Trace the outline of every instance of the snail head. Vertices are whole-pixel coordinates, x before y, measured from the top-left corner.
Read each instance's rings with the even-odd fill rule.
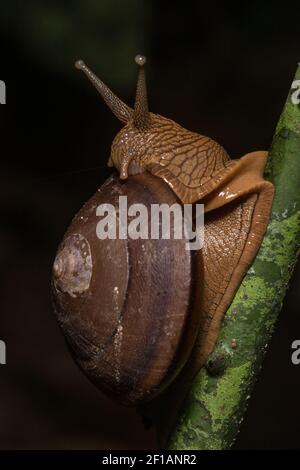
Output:
[[[111,152],[108,162],[108,166],[115,166],[119,172],[121,179],[126,179],[128,175],[142,173],[148,160],[155,154],[159,155],[164,147],[165,128],[169,130],[174,126],[178,126],[175,122],[156,114],[150,113],[148,109],[147,89],[146,84],[145,68],[146,58],[140,54],[135,57],[135,63],[139,66],[135,102],[133,109],[126,104],[113,93],[89,68],[82,60],[78,60],[75,64],[76,68],[83,71],[97,90],[105,102],[118,119],[125,124],[116,136],[112,143]]]

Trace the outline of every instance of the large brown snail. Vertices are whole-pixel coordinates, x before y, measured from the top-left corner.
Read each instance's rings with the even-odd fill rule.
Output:
[[[166,388],[189,360],[189,378],[205,363],[215,344],[224,315],[243,277],[257,253],[268,223],[273,194],[273,185],[262,178],[268,153],[261,151],[250,153],[237,160],[231,160],[225,150],[212,139],[187,130],[171,120],[149,112],[148,107],[143,56],[136,56],[139,72],[134,110],[113,94],[103,82],[80,60],[75,65],[85,73],[111,110],[124,125],[113,141],[108,164],[117,170],[76,215],[59,248],[53,267],[53,293],[56,315],[74,358],[86,375],[102,390],[123,404],[136,405],[149,400]],[[118,205],[118,197],[127,196],[128,204],[140,203],[149,208],[152,204],[204,204],[205,212],[204,245],[199,251],[186,251],[186,239],[139,239],[121,238],[100,240],[97,236],[96,227],[98,222],[97,207],[102,204]]]

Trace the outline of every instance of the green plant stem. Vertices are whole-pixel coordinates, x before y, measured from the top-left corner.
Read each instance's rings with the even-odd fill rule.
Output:
[[[296,80],[300,80],[300,68],[299,66],[275,133],[270,152],[265,175],[275,186],[275,194],[269,226],[258,254],[252,266],[245,277],[226,315],[219,339],[209,360],[223,359],[226,368],[218,376],[211,377],[204,366],[199,372],[185,401],[168,444],[169,449],[228,449],[234,442],[256,379],[276,321],[280,311],[299,252],[300,244],[300,105],[297,98],[298,93]],[[234,338],[238,346],[232,350],[231,343]]]

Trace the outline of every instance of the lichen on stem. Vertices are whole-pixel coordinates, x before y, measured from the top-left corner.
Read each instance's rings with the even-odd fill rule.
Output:
[[[216,347],[209,359],[211,365],[221,359],[225,366],[220,369],[218,374],[210,374],[210,367],[203,367],[196,377],[180,412],[175,426],[171,434],[168,445],[168,449],[229,449],[234,442],[256,379],[262,364],[263,358],[282,305],[300,250],[300,90],[300,66],[298,66],[286,103],[276,129],[269,155],[265,177],[275,185],[275,196],[272,208],[270,222],[262,244],[254,262],[245,277],[226,315]]]

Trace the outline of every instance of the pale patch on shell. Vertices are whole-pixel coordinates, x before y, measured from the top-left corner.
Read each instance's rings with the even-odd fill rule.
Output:
[[[73,298],[89,289],[92,276],[92,270],[93,266],[92,261],[90,246],[86,238],[80,234],[73,234],[63,241],[63,243],[57,255],[53,266],[54,284],[56,289],[68,294]]]
[[[117,329],[116,333],[114,337],[114,342],[115,368],[115,379],[118,384],[120,381],[120,375],[121,357],[121,353],[123,337],[123,326],[119,323],[117,327]]]
[[[114,349],[114,371],[116,383],[119,384],[120,382],[120,377],[121,357],[121,353],[123,337],[123,327],[121,323],[122,319],[120,319],[117,328],[113,341]],[[120,314],[118,305],[119,291],[119,287],[115,286],[113,289],[113,310],[118,314]]]

